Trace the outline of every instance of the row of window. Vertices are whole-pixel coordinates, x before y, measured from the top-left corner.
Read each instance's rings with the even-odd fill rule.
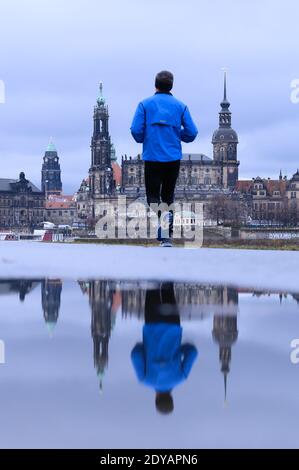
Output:
[[[263,186],[262,184],[255,184],[254,187],[254,189],[259,190],[252,194],[254,194],[260,196],[266,196],[266,190],[262,189],[262,190],[260,189],[264,187]],[[277,191],[273,191],[273,196],[280,196],[280,194],[281,194],[279,190],[275,190]],[[295,191],[291,191],[291,198],[296,198],[297,196],[296,197],[297,192]]]
[[[215,173],[216,175],[216,173],[220,173],[221,172],[217,169],[215,168],[211,169],[207,168],[204,170],[207,174],[208,173],[211,171]],[[182,172],[190,171],[189,170],[189,168],[182,167],[180,170]],[[196,168],[192,168],[192,171],[196,173],[201,170],[199,170],[195,167]],[[203,173],[203,170],[202,171]]]
[[[181,175],[178,179],[178,185],[185,185],[189,184],[191,178],[191,185],[197,185],[201,184],[208,185],[215,184],[220,185],[221,179],[220,181],[220,177],[217,177],[215,182],[215,178],[214,177],[212,182],[212,178],[208,176],[205,176],[202,182],[202,178],[199,178],[195,176],[193,176],[190,178],[182,176]]]
[[[50,216],[54,214],[56,215],[58,214],[60,216],[67,215],[67,214],[71,216],[73,216],[75,215],[75,211],[73,210],[69,211],[67,210],[61,211],[63,210],[48,210],[47,213],[48,216]]]
[[[266,210],[267,208],[270,210],[276,209],[276,210],[280,209],[281,205],[280,202],[271,202],[267,203],[254,203],[254,209],[257,210]]]
[[[219,170],[215,168],[214,167],[211,171],[209,168],[207,168],[204,170],[206,173],[210,173],[208,172],[213,171],[215,173],[219,173]],[[185,173],[183,172],[189,171],[189,168],[183,167],[181,167],[179,171]],[[194,167],[193,169],[192,167],[192,171],[196,173],[200,171],[198,168]],[[136,169],[132,167],[129,170],[131,173],[136,172]]]
[[[142,185],[144,182],[144,180],[142,176],[141,179],[137,177],[133,176],[129,176],[128,179],[128,183],[129,185],[140,184]]]
[[[0,207],[2,206],[15,207],[43,207],[43,200],[26,200],[26,198],[21,198],[20,200],[8,199],[2,199],[4,198],[0,199]]]
[[[27,213],[30,215],[43,216],[44,212],[43,210],[34,210]],[[0,215],[12,215],[13,211],[10,209],[0,209]],[[17,212],[16,213],[17,215]]]

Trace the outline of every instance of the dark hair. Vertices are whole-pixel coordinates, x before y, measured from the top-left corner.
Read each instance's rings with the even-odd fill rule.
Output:
[[[168,71],[161,71],[156,75],[155,82],[155,87],[159,90],[163,92],[168,92],[172,89],[173,85],[174,77],[172,73]]]
[[[174,405],[172,396],[170,392],[157,392],[156,397],[156,402],[155,400],[157,412],[158,411],[163,414],[168,414],[172,412],[174,408]]]

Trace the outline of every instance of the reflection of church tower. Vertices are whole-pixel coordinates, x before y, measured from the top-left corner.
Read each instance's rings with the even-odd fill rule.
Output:
[[[49,331],[53,330],[56,324],[58,319],[61,300],[62,285],[62,281],[59,279],[46,279],[42,281],[41,293],[42,297],[42,305],[44,316],[45,321]]]
[[[10,280],[2,279],[4,280],[0,280],[0,295],[3,294],[9,293],[11,292],[18,293],[19,297],[19,299],[22,303],[25,299],[25,296],[33,290],[41,281],[39,280],[13,280],[15,279]]]
[[[109,341],[114,323],[113,307],[114,291],[113,285],[108,281],[91,281],[89,293],[92,313],[91,328],[94,350],[94,364],[100,383],[100,389],[102,389],[102,382],[105,371],[108,365],[108,351]]]
[[[236,132],[231,127],[231,111],[229,110],[230,104],[227,99],[226,88],[226,71],[224,74],[224,96],[221,105],[221,109],[219,113],[219,128],[214,133],[212,139],[213,149],[213,156],[214,160],[221,164],[222,171],[221,178],[221,183],[225,189],[226,188],[234,189],[238,180],[238,170],[239,162],[237,159],[237,151],[238,137]]]
[[[238,337],[237,322],[237,315],[221,315],[214,315],[213,324],[213,329],[212,334],[213,338],[219,345],[219,359],[221,363],[221,371],[224,376],[224,387],[225,399],[226,401],[227,385],[227,376],[230,370],[231,353],[231,349],[232,345],[236,342]],[[235,296],[235,289],[227,289],[228,293],[228,297],[232,296],[232,300]],[[230,296],[230,291],[232,292]]]

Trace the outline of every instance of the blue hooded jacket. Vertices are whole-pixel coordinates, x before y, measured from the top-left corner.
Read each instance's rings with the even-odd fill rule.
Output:
[[[170,93],[157,92],[152,96],[144,100],[139,104],[135,113],[131,127],[131,133],[136,142],[143,143],[143,160],[167,162],[182,159],[182,154],[181,141],[188,143],[194,141],[198,133],[197,128],[193,121],[187,106],[178,100]]]
[[[137,377],[139,381],[159,392],[165,392],[170,391],[177,385],[187,379],[197,355],[197,351],[194,345],[188,344],[181,345],[182,335],[182,329],[179,325],[167,323],[151,323],[145,325],[143,329],[143,343],[137,343],[131,354],[131,358]]]

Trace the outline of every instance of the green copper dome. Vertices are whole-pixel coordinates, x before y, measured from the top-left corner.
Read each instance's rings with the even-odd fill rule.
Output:
[[[56,326],[56,322],[52,321],[46,321],[46,326],[50,337],[54,336],[53,335],[53,332]]]
[[[46,149],[47,152],[57,152],[57,150],[52,140],[53,139],[51,139]]]

